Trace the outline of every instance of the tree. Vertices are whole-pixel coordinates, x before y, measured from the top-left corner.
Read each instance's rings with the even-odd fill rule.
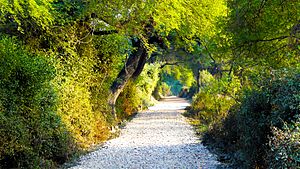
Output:
[[[230,12],[226,30],[228,36],[231,40],[230,45],[231,43],[230,49],[232,54],[231,63],[235,63],[233,69],[236,73],[248,75],[258,73],[267,75],[273,72],[273,70],[282,68],[295,66],[300,61],[299,52],[299,14],[298,10],[300,3],[297,1],[283,1],[277,0],[270,2],[272,1],[229,1]]]
[[[115,116],[115,103],[120,93],[126,85],[129,79],[135,79],[141,72],[146,62],[152,53],[159,48],[166,49],[166,45],[170,47],[170,41],[168,38],[171,32],[176,32],[177,37],[172,39],[172,47],[179,48],[188,44],[194,43],[193,36],[209,36],[214,33],[214,20],[218,17],[224,15],[225,6],[223,1],[217,1],[213,4],[208,1],[201,1],[201,2],[194,0],[187,1],[177,0],[175,1],[165,0],[159,1],[118,1],[111,3],[108,1],[104,3],[93,2],[91,6],[97,9],[93,14],[94,22],[107,24],[107,26],[114,29],[112,31],[102,30],[99,31],[95,29],[93,33],[96,35],[102,35],[108,33],[119,33],[130,37],[134,49],[130,54],[123,68],[114,82],[111,87],[111,92],[108,101],[112,108],[113,115]]]

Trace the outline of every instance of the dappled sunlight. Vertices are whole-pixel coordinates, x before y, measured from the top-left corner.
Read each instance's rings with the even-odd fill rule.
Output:
[[[202,136],[203,142],[217,155],[219,160],[239,168],[299,168],[300,133],[297,129],[300,125],[300,25],[299,14],[300,0],[212,0],[79,0],[0,0],[0,168],[56,168],[100,144],[106,147],[84,157],[77,168],[216,168],[217,162],[201,144],[190,125],[194,127],[196,133]]]

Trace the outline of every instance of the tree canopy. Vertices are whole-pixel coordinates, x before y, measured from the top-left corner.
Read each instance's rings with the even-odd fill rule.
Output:
[[[284,100],[282,96],[272,95],[276,91],[271,88],[287,81],[292,85],[286,88],[279,88],[290,92],[290,97],[294,98],[295,89],[300,68],[300,2],[296,0],[251,0],[114,0],[0,0],[0,86],[0,134],[0,157],[1,167],[8,168],[32,167],[49,168],[67,160],[78,150],[86,149],[112,136],[111,130],[135,112],[153,104],[153,100],[171,94],[177,94],[193,98],[193,109],[210,129],[221,126],[230,112],[236,112],[232,117],[242,117],[253,110],[246,109],[252,104],[251,99],[260,96],[265,99],[272,98]],[[291,115],[285,122],[293,125],[298,124]],[[264,162],[255,159],[253,154],[253,163],[257,162],[256,166],[265,166]],[[280,113],[285,108],[275,102],[273,108],[280,107]],[[250,137],[244,126],[240,131]],[[298,103],[295,95],[296,103],[286,102],[293,107]],[[272,94],[260,91],[261,87]],[[275,113],[276,118],[286,117]],[[251,153],[245,152],[245,156],[252,157]],[[283,130],[282,125],[273,126]],[[297,114],[299,109],[292,109]],[[265,123],[269,128],[272,123]],[[269,112],[277,112],[271,108]],[[272,132],[266,129],[267,134]],[[19,125],[14,125],[15,120]],[[279,134],[274,132],[272,136]]]

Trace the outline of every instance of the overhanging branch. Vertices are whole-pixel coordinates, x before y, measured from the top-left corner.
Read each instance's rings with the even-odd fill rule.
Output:
[[[203,46],[206,50],[208,54],[208,55],[210,58],[214,63],[215,64],[216,64],[216,60],[214,59],[209,51],[207,46],[205,45],[204,44],[201,40],[201,39],[197,37],[197,39],[196,39],[199,43],[199,45]]]
[[[162,64],[160,67],[160,69],[162,69],[166,66],[171,65],[177,65],[178,67],[179,63],[184,63],[182,62],[181,62],[167,63],[169,62]]]
[[[292,36],[282,36],[278,37],[269,39],[259,39],[246,41],[246,43],[251,43],[254,42],[252,43],[263,42],[268,42],[276,40],[282,40],[290,37]]]
[[[235,47],[232,49],[234,50],[238,49],[247,45],[252,45],[256,43],[263,42],[270,42],[278,40],[279,41],[283,40],[287,38],[294,37],[295,39],[295,36],[279,36],[281,37],[277,37],[269,39],[263,39],[249,40],[242,43],[242,44]]]
[[[100,31],[94,31],[93,34],[96,35],[108,35],[118,33],[118,31],[116,30],[104,30]]]

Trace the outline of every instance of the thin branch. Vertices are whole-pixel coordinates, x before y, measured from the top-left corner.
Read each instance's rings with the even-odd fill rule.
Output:
[[[104,30],[100,31],[94,31],[93,34],[96,35],[108,35],[118,33],[118,31],[116,30]]]
[[[162,69],[166,66],[170,65],[174,65],[178,66],[179,64],[180,63],[184,63],[182,62],[167,63],[169,62],[162,64],[160,67],[160,69]]]
[[[216,62],[214,58],[213,58],[206,45],[203,45],[207,51],[209,56],[213,61],[215,64]]]
[[[216,60],[213,58],[206,45],[204,45],[204,43],[199,39],[201,38],[197,38],[197,39],[200,43],[200,45],[202,45],[207,51],[209,57],[213,60],[214,64],[216,64]]]
[[[276,40],[282,40],[290,37],[292,36],[282,36],[278,37],[269,39],[259,39],[246,41],[246,43],[250,43],[255,42],[253,43],[260,42],[268,42]]]
[[[93,36],[91,38],[89,41],[82,41],[85,39],[90,35],[94,35],[93,34],[94,30],[93,28],[92,30],[88,32],[88,34],[84,37],[78,40],[77,40],[76,44],[77,42],[85,44],[89,43],[93,40]]]
[[[254,43],[265,42],[269,42],[273,41],[278,40],[280,41],[286,39],[286,38],[295,37],[293,36],[279,36],[281,37],[277,37],[269,39],[263,39],[249,40],[244,42],[240,45],[235,47],[235,48],[232,49],[235,50],[239,48],[244,47],[246,45],[252,44]]]
[[[253,19],[254,21],[257,17],[258,19],[262,11],[266,4],[266,0],[262,0],[260,4],[260,6],[256,13],[256,14]]]
[[[125,63],[124,66],[125,74],[128,74],[127,68],[127,64],[126,66],[128,59],[128,55],[126,54],[125,62],[123,63]]]

